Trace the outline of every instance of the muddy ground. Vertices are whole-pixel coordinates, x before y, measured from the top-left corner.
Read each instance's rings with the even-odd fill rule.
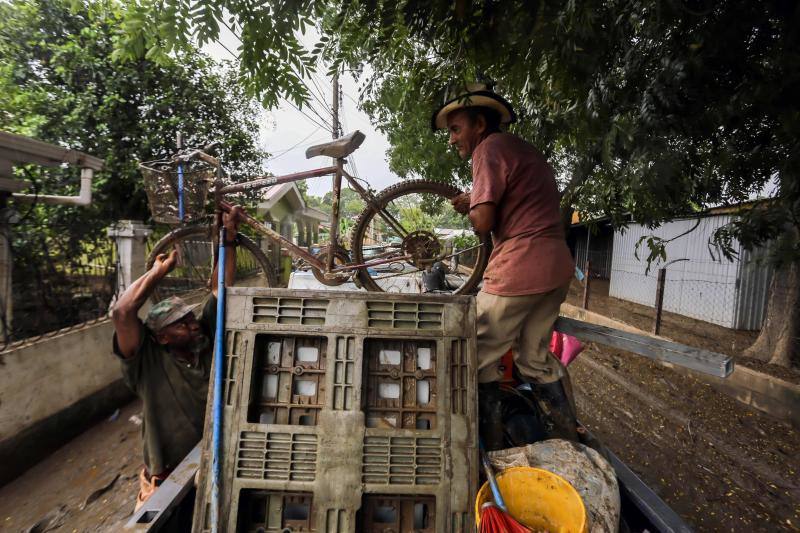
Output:
[[[701,380],[672,371],[648,359],[589,343],[588,349],[570,367],[580,419],[697,531],[800,531],[800,435],[786,424],[718,392]],[[664,323],[663,334],[689,344],[733,355],[756,333],[735,331],[668,313]],[[592,293],[589,308],[643,329],[649,329],[653,315],[652,309]],[[581,293],[574,286],[568,302],[579,305]]]

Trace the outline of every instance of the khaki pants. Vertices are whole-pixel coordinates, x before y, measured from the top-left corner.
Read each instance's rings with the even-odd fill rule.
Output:
[[[569,284],[546,293],[517,296],[500,296],[486,293],[482,291],[477,295],[477,333],[478,381],[482,383],[499,381],[503,374],[499,364],[500,360],[507,351],[514,346],[514,361],[518,370],[525,378],[538,383],[547,383],[559,380],[565,375],[564,366],[549,352],[549,344],[555,322],[558,316],[561,303],[565,300],[569,288]]]

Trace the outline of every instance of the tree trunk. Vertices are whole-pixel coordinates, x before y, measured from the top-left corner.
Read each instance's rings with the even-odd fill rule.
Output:
[[[759,336],[751,347],[744,351],[745,356],[766,361],[773,364],[788,367],[800,367],[800,263],[794,261],[776,269],[771,282],[766,316]]]

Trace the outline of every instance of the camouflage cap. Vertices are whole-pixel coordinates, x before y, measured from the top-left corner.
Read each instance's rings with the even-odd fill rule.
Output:
[[[149,311],[145,321],[148,328],[157,333],[165,327],[183,318],[187,315],[193,312],[193,308],[185,303],[182,299],[176,296],[172,296],[153,305]]]

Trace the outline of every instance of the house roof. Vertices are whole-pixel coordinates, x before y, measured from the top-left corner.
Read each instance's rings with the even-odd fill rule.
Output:
[[[102,169],[104,164],[103,160],[84,153],[16,134],[0,131],[0,190],[16,192],[22,191],[31,185],[28,181],[18,179],[13,172],[13,167],[18,164],[31,163],[46,166],[59,166],[63,164],[69,164],[84,168],[89,168],[96,171]]]
[[[258,205],[258,210],[268,211],[280,201],[285,199],[291,206],[294,214],[301,217],[305,217],[322,222],[329,222],[329,216],[324,212],[306,205],[301,193],[294,182],[290,182],[269,187],[263,194],[263,199]]]
[[[96,171],[101,170],[104,164],[103,160],[79,151],[69,149],[27,137],[6,132],[0,131],[0,159],[17,163],[33,163],[45,166],[58,166],[65,163],[84,168],[90,168]]]
[[[732,214],[752,209],[759,205],[768,204],[774,201],[774,198],[763,198],[759,199],[751,200],[735,204],[719,206],[710,208],[702,212],[703,215],[713,215]]]
[[[296,211],[305,207],[305,203],[300,192],[295,183],[291,182],[273,186],[265,190],[262,202],[258,204],[259,209],[269,210],[283,199],[289,202],[293,209]]]
[[[306,206],[302,211],[302,215],[322,222],[329,222],[330,218],[328,214],[318,209]]]

